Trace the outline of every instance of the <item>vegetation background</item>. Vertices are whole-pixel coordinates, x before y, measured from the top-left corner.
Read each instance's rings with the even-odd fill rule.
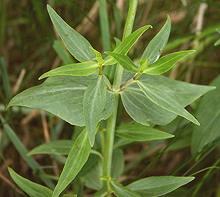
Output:
[[[0,124],[0,196],[23,196],[21,192],[12,181],[6,167],[11,166],[23,176],[36,182],[41,182],[34,173],[32,161],[26,155],[26,151],[38,145],[58,138],[62,139],[71,138],[73,134],[73,128],[50,114],[36,110],[16,108],[6,112],[5,107],[12,96],[23,90],[39,83],[38,78],[44,72],[63,64],[68,61],[74,61],[63,47],[55,34],[46,9],[46,3],[50,4],[68,23],[88,39],[97,50],[107,49],[111,48],[111,44],[107,41],[109,35],[112,42],[114,37],[121,38],[127,10],[127,0],[107,0],[107,13],[110,29],[106,28],[105,5],[98,3],[106,1],[84,0],[22,0],[18,1],[10,0],[0,0],[0,91],[0,113],[13,129],[6,132]],[[136,56],[161,27],[164,23],[168,14],[172,19],[172,29],[170,38],[164,53],[187,49],[197,49],[196,56],[180,64],[167,74],[170,78],[200,84],[210,84],[220,73],[220,47],[214,45],[220,37],[218,30],[220,30],[220,1],[216,0],[165,0],[139,0],[138,10],[134,29],[150,23],[154,28],[146,33],[136,46],[136,50],[130,53]],[[212,129],[207,128],[206,132],[201,134],[206,138],[210,135],[215,136],[200,158],[193,157],[191,153],[191,137],[193,129],[191,124],[183,124],[185,127],[177,127],[175,123],[169,125],[165,128],[178,133],[178,138],[174,141],[135,144],[125,149],[125,161],[127,165],[124,173],[121,177],[121,181],[138,177],[143,177],[151,175],[196,175],[196,180],[187,187],[179,189],[171,196],[220,196],[220,152],[219,148],[220,128],[220,116],[212,123],[217,125],[214,134],[210,133]],[[52,157],[39,155],[33,157],[46,170],[52,172],[54,176],[59,175],[61,165]],[[198,101],[188,109],[196,113]],[[128,115],[123,111],[123,121],[129,120]],[[216,107],[216,111],[220,111],[220,103]],[[179,118],[174,122],[183,120]],[[215,98],[220,98],[219,93]],[[88,195],[92,191],[88,190]]]

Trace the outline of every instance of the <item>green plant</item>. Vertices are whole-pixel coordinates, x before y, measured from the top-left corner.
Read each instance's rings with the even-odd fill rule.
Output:
[[[118,40],[114,49],[103,54],[94,49],[86,39],[73,29],[48,5],[48,11],[56,31],[64,43],[66,48],[79,63],[74,63],[59,67],[43,74],[39,79],[48,78],[41,85],[33,87],[20,93],[11,100],[8,106],[21,106],[42,109],[55,115],[75,126],[85,127],[74,140],[52,142],[32,150],[29,154],[68,155],[66,161],[55,188],[48,188],[32,182],[15,173],[11,168],[9,173],[18,186],[31,196],[59,196],[73,180],[82,179],[87,187],[97,190],[96,196],[109,196],[113,193],[117,196],[160,196],[168,193],[193,180],[195,177],[160,176],[141,179],[125,186],[121,185],[117,179],[123,171],[123,154],[121,146],[132,142],[162,140],[175,137],[154,127],[156,125],[166,125],[179,116],[199,125],[194,116],[184,108],[214,87],[195,85],[169,79],[160,75],[170,70],[175,64],[194,52],[193,50],[182,51],[171,53],[160,58],[161,52],[167,43],[171,27],[171,22],[168,16],[166,23],[155,37],[151,40],[138,61],[132,61],[128,56],[128,52],[144,32],[152,27],[147,25],[132,32],[138,0],[130,0],[128,14],[124,30],[122,41]],[[118,127],[116,123],[120,98],[126,111],[135,122],[129,123],[120,123]],[[117,63],[112,83],[105,71],[110,68]],[[97,177],[89,182],[89,177]]]

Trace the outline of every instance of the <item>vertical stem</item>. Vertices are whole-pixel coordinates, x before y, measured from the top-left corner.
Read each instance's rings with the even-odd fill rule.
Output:
[[[103,158],[104,156],[103,167],[103,176],[107,178],[111,178],[111,173],[112,157],[114,141],[114,135],[116,123],[118,108],[119,95],[115,95],[115,103],[113,111],[113,113],[107,122],[107,129],[105,137],[105,142],[104,153]],[[138,3],[138,0],[129,0],[129,6],[128,15],[126,21],[123,37],[123,39],[129,35],[132,31],[132,29],[134,22],[135,15]],[[116,89],[120,87],[123,72],[123,68],[119,65],[117,65],[113,84],[113,88]],[[106,187],[110,194],[110,191],[109,182],[105,180],[104,184],[105,183],[104,187]]]

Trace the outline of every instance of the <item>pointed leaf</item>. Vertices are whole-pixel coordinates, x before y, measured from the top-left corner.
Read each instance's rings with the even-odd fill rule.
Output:
[[[195,52],[194,50],[188,50],[186,51],[181,51],[169,54],[165,56],[164,56],[154,63],[149,66],[151,67],[149,67],[143,71],[144,73],[152,75],[159,75],[164,73],[168,71],[174,67],[176,63],[184,58],[189,55]]]
[[[59,67],[51,70],[47,72],[42,75],[41,75],[39,79],[42,79],[47,77],[60,76],[87,76],[92,74],[96,72],[98,67],[98,64],[96,62],[90,61],[86,61],[88,62],[76,63],[70,64]]]
[[[101,76],[99,76],[96,81],[95,81],[89,86],[85,92],[83,100],[83,110],[85,119],[86,127],[88,134],[91,146],[93,146],[95,139],[96,129],[97,131],[97,125],[100,119],[99,117],[104,109],[106,101],[107,88],[105,84],[104,78]]]
[[[92,47],[90,43],[81,35],[76,31],[69,26],[49,5],[47,5],[47,9],[51,19],[56,31],[63,41],[66,47],[71,54],[80,62],[90,60],[94,58],[95,57],[93,53],[90,48]]]
[[[159,32],[158,33],[150,42],[144,51],[142,57],[141,56],[141,61],[146,61],[150,64],[154,63],[159,57],[168,40],[170,34],[171,26],[171,21],[169,17],[168,17],[166,22]]]
[[[72,147],[69,153],[63,169],[60,176],[57,184],[53,192],[53,193],[52,197],[58,197],[64,190],[74,179],[80,171],[88,159],[89,155],[91,151],[91,148],[86,130],[83,130],[77,138],[73,143]]]
[[[144,26],[138,29],[132,33],[121,42],[118,45],[113,51],[115,53],[123,55],[126,55],[128,52],[137,41],[144,32],[150,28],[152,28],[152,26],[151,25],[147,25],[145,26]],[[115,64],[116,61],[111,57],[107,57],[105,60],[105,61],[104,65],[108,65]]]
[[[217,77],[211,84],[212,86],[216,86],[216,90],[213,91],[204,96],[199,104],[196,114],[196,116],[201,123],[201,126],[198,128],[194,127],[193,130],[191,145],[192,152],[194,155],[203,151],[203,149],[207,148],[220,138],[220,131],[219,133],[220,124],[220,77]]]
[[[48,188],[39,184],[33,182],[25,178],[24,178],[16,173],[13,169],[9,168],[8,169],[11,177],[18,186],[27,194],[31,197],[51,197],[52,195],[52,190],[51,190]]]
[[[126,139],[132,141],[146,141],[159,140],[166,139],[174,137],[174,135],[155,129],[148,126],[144,126],[140,124],[136,123],[124,123],[116,130],[116,134],[118,137]]]
[[[111,187],[114,193],[117,197],[140,197],[140,195],[138,193],[131,190],[112,180],[111,183]]]
[[[145,94],[140,89],[137,84],[133,83],[133,84],[127,87],[121,94],[123,104],[126,110],[131,117],[137,122],[141,124],[148,125],[149,122],[152,122],[154,124],[165,125],[172,121],[177,115],[161,107],[150,100],[146,98]],[[150,86],[157,87],[162,93],[168,95],[171,91],[171,95],[175,95],[174,97],[179,103],[183,108],[190,104],[204,94],[213,89],[213,87],[197,85],[187,83],[173,80],[167,78],[162,76],[156,76],[144,75],[141,77],[141,81],[142,81]],[[170,90],[167,92],[164,90]]]
[[[28,154],[29,155],[43,154],[56,155],[67,155],[69,152],[72,146],[72,143],[74,143],[70,140],[57,140],[44,144],[40,145],[31,150]]]
[[[164,195],[171,192],[184,185],[194,180],[194,177],[185,177],[165,176],[159,176],[157,177],[150,177],[138,180],[132,183],[127,186],[126,187],[131,190],[137,192],[141,194],[141,196],[148,196],[155,197]]]
[[[133,72],[137,72],[138,68],[137,67],[128,56],[115,53],[111,52],[107,53],[112,56],[122,67],[129,71]]]
[[[199,125],[199,122],[187,111],[184,108],[177,100],[175,95],[174,92],[170,91],[171,90],[165,87],[164,86],[162,90],[160,86],[152,86],[142,81],[138,81],[138,84],[140,88],[149,100],[150,100],[154,103],[162,108],[175,114],[181,116],[194,123],[198,125]]]
[[[85,124],[83,112],[83,97],[86,90],[89,84],[93,83],[97,79],[93,76],[87,77],[72,77],[68,76],[62,77],[58,76],[49,78],[42,84],[28,89],[24,91],[12,98],[12,99],[8,105],[8,107],[13,106],[21,106],[40,109],[45,110],[59,117],[69,123],[73,125],[84,126]],[[107,119],[111,115],[113,102],[112,104],[113,99],[111,94],[107,92],[107,100],[105,108],[99,118],[99,120]]]

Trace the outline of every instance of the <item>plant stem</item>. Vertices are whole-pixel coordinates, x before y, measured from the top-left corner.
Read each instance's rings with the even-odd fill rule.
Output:
[[[114,139],[114,135],[118,110],[119,96],[117,93],[115,96],[115,103],[113,111],[113,113],[110,117],[107,122],[107,128],[105,137],[104,156],[103,154],[104,159],[103,164],[103,177],[110,178],[111,176],[112,155],[113,151]],[[129,0],[129,6],[128,15],[126,21],[123,37],[123,39],[127,37],[130,33],[131,34],[134,22],[135,16],[136,11],[138,3],[138,0]],[[114,79],[113,86],[114,89],[118,89],[120,86],[122,78],[123,72],[123,68],[119,65],[117,65]],[[105,181],[104,183],[104,187],[108,190],[109,193],[111,193],[111,190],[109,185],[109,181]]]

